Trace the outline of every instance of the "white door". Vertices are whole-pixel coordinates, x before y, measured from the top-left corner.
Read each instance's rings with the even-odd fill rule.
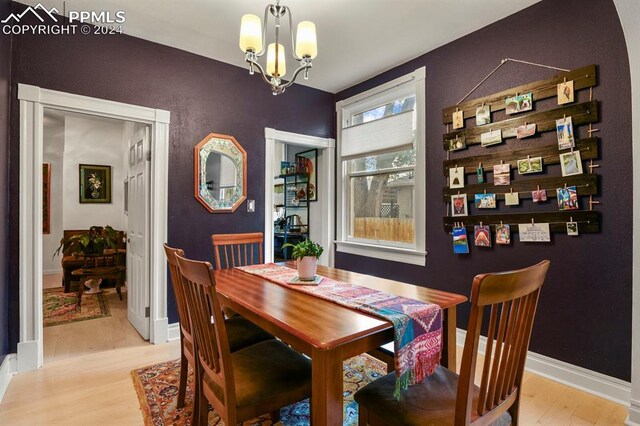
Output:
[[[150,294],[149,267],[148,221],[150,161],[147,161],[147,154],[150,148],[148,126],[136,132],[129,142],[128,198],[127,262],[127,291],[128,319],[144,339],[149,339],[150,324],[149,319]]]

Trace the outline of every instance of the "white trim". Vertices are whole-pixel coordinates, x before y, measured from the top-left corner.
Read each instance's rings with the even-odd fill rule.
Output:
[[[12,377],[17,371],[17,358],[16,354],[7,354],[4,359],[0,367],[0,400],[1,402],[7,390]]]
[[[622,405],[628,405],[630,390],[630,383],[619,379],[561,361],[529,351],[528,350],[525,369],[538,375],[563,384],[586,392]],[[458,346],[464,346],[466,331],[461,329],[457,329],[457,333],[456,342]],[[484,354],[486,347],[486,336],[480,336],[479,347],[479,353]]]
[[[416,162],[414,176],[414,195],[415,245],[408,249],[362,243],[355,242],[348,238],[347,224],[349,219],[349,213],[344,207],[349,205],[348,200],[349,194],[343,184],[348,172],[346,162],[339,158],[337,160],[337,216],[336,251],[405,263],[426,266],[426,215],[425,211],[426,199],[426,90],[425,82],[426,76],[426,67],[421,67],[413,72],[372,89],[336,103],[338,149],[342,139],[344,116],[349,110],[358,107],[357,103],[373,97],[384,92],[396,89],[403,92],[407,89],[399,87],[413,82],[416,96],[416,133],[417,137],[416,150]]]
[[[388,246],[380,246],[371,244],[348,241],[336,241],[336,248],[337,252],[346,253],[404,263],[425,266],[427,252],[421,252],[411,249],[407,249]]]
[[[42,132],[44,107],[149,124],[152,128],[152,152],[150,224],[150,242],[152,249],[150,263],[150,298],[151,322],[150,343],[162,343],[167,341],[168,331],[165,258],[161,245],[166,239],[167,229],[168,153],[170,112],[166,111],[77,95],[50,90],[18,83],[18,98],[20,102],[20,164],[19,265],[20,337],[17,354],[17,371],[35,370],[43,365],[42,295],[42,235],[40,231],[42,210],[41,168],[43,148]]]
[[[632,270],[632,316],[631,321],[632,327],[631,378],[632,384],[631,389],[629,414],[626,421],[627,425],[640,425],[640,361],[640,308],[640,40],[638,36],[638,29],[640,25],[640,5],[637,0],[614,0],[625,37],[628,55],[631,82],[632,122],[632,192],[633,207]]]
[[[180,327],[179,322],[175,322],[177,323],[173,323],[169,324],[167,329],[168,331],[168,340],[166,341],[171,342],[176,341],[180,339]]]
[[[273,206],[274,202],[273,187],[273,177],[280,173],[272,168],[276,142],[324,150],[321,168],[318,172],[318,176],[322,181],[321,190],[317,197],[320,205],[320,210],[326,219],[322,221],[321,238],[319,242],[325,249],[319,263],[330,266],[334,265],[334,252],[332,242],[334,238],[334,199],[333,195],[335,171],[335,140],[331,138],[323,138],[282,131],[271,128],[265,128],[265,200],[264,211],[265,217],[264,240],[264,262],[273,262]]]

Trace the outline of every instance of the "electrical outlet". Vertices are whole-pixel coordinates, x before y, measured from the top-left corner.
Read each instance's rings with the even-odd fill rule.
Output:
[[[252,200],[247,200],[247,212],[254,213],[255,211],[255,200],[250,199]]]

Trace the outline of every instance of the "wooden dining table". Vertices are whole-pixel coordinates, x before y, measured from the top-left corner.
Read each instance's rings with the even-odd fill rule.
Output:
[[[312,364],[311,425],[342,425],[343,399],[343,361],[354,356],[373,350],[382,345],[393,341],[394,334],[391,322],[275,283],[266,279],[235,269],[215,270],[216,287],[222,303],[288,344],[300,352],[310,356]],[[443,337],[444,353],[442,364],[455,371],[456,361],[456,306],[468,300],[465,296],[324,266],[318,266],[318,275],[425,302],[438,304],[444,311]],[[287,266],[296,267],[291,261]]]

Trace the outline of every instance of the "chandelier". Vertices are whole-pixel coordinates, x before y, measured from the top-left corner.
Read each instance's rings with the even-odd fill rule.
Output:
[[[280,0],[277,0],[276,4],[269,4],[265,9],[263,24],[258,16],[251,14],[244,15],[241,20],[240,47],[245,54],[245,61],[249,63],[249,72],[252,76],[257,68],[264,81],[271,86],[272,94],[277,95],[283,93],[296,79],[300,73],[304,71],[304,78],[308,79],[309,70],[312,66],[312,61],[317,55],[317,48],[315,24],[309,21],[303,21],[298,24],[296,38],[294,42],[291,11],[288,6],[280,6]],[[279,42],[281,19],[288,14],[289,30],[291,37],[291,53],[294,59],[299,62],[299,66],[287,81],[282,80],[286,73],[285,47]],[[266,71],[258,62],[258,58],[264,55],[268,19],[270,13],[275,19],[275,42],[268,45],[266,49],[267,56]]]

